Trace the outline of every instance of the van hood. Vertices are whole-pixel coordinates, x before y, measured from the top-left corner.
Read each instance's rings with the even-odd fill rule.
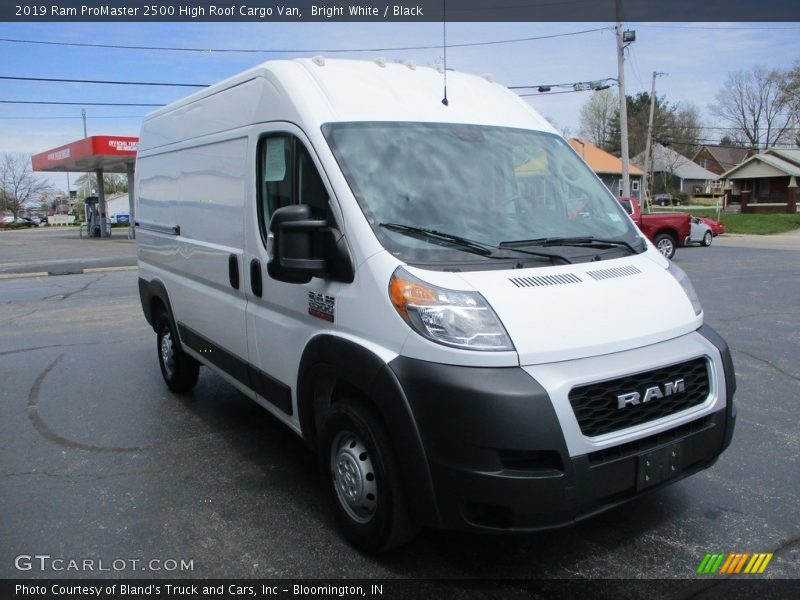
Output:
[[[463,280],[484,296],[503,323],[518,353],[521,366],[576,359],[623,351],[652,344],[683,335],[695,330],[702,325],[702,315],[696,315],[690,301],[680,284],[665,268],[668,263],[660,255],[651,257],[652,249],[644,254],[606,261],[541,268],[458,273]]]

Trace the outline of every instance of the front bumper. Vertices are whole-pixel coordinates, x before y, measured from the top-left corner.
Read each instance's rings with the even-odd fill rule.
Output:
[[[552,397],[535,377],[521,368],[480,368],[443,365],[400,357],[389,363],[411,407],[430,467],[439,524],[446,529],[481,531],[532,531],[568,525],[711,466],[730,442],[735,423],[733,366],[727,346],[714,331],[705,326],[696,332],[720,352],[714,362],[721,367],[712,371],[718,379],[716,389],[725,395],[703,409],[651,427],[598,441],[586,438],[577,441],[564,423],[563,407],[556,396]],[[677,450],[671,466],[675,471],[653,485],[645,483],[642,471],[647,457],[659,455],[665,447]]]

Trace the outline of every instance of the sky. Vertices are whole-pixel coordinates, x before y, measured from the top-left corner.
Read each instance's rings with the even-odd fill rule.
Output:
[[[0,42],[3,59],[0,76],[117,80],[209,84],[271,59],[322,54],[330,57],[371,59],[379,56],[391,61],[412,59],[422,66],[441,62],[442,24],[434,23],[3,23],[0,37],[9,39],[129,45],[229,49],[305,50],[301,53],[270,52],[250,53],[106,49]],[[705,125],[723,125],[709,111],[729,72],[759,65],[771,68],[787,68],[800,59],[800,23],[626,23],[626,28],[636,30],[636,40],[627,50],[625,68],[627,94],[650,91],[652,71],[668,73],[657,80],[657,92],[671,102],[692,103],[699,108]],[[448,47],[448,67],[471,73],[491,73],[495,81],[510,86],[590,81],[617,76],[616,45],[612,23],[448,23],[447,44],[454,44],[551,35],[599,28],[603,31],[538,40],[473,47]],[[0,104],[0,152],[38,153],[83,137],[81,106]],[[1,80],[0,100],[99,102],[168,103],[192,92],[194,88],[123,86]],[[142,116],[155,108],[86,106],[88,135],[138,135]],[[570,135],[578,135],[580,109],[592,92],[529,96],[526,101]],[[438,47],[425,50],[388,50],[327,54],[321,50],[361,48],[386,48],[421,45]],[[66,174],[46,175],[59,190],[67,190]]]

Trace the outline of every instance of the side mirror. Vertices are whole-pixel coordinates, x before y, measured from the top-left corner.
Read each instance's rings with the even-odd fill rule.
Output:
[[[278,209],[274,212],[269,224],[267,242],[268,262],[267,269],[270,276],[274,279],[290,283],[307,283],[313,277],[325,278],[348,282],[352,282],[354,274],[349,252],[339,231],[330,227],[325,219],[313,219],[310,206],[303,204],[286,206]]]

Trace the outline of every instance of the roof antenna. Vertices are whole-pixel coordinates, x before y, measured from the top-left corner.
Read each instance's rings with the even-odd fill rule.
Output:
[[[447,53],[446,30],[446,0],[443,0],[443,40],[444,62],[444,96],[441,101],[444,106],[448,106],[449,102],[447,96]]]

